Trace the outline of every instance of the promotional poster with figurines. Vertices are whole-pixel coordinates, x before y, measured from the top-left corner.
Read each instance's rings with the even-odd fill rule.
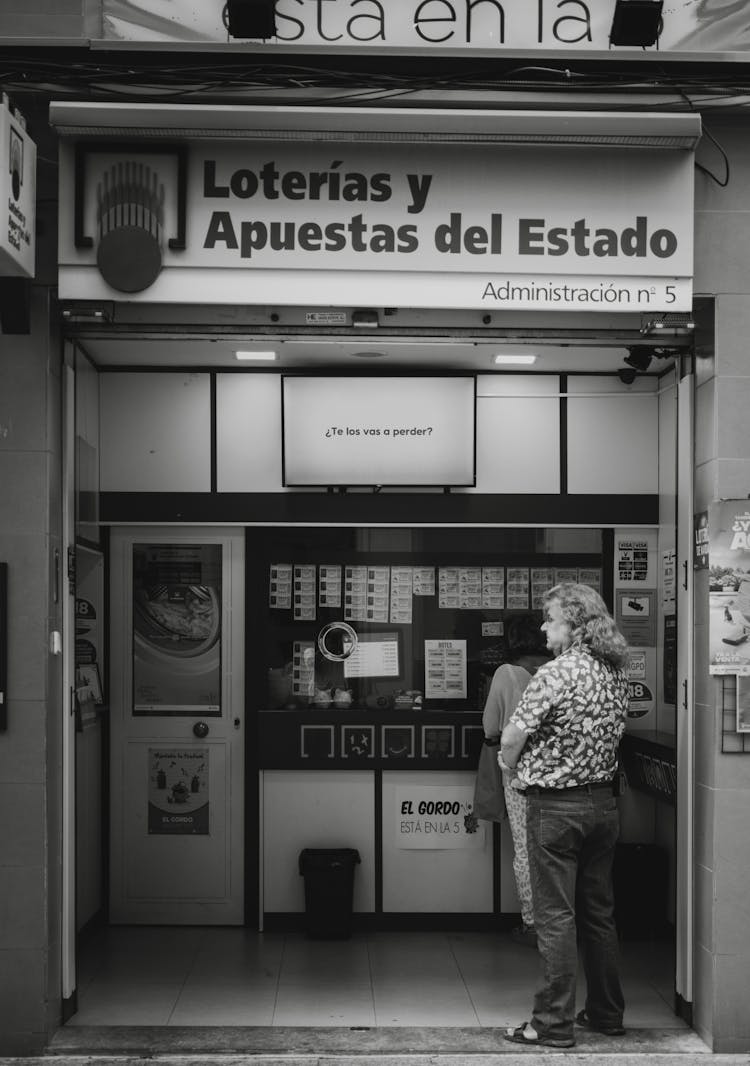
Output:
[[[750,675],[750,500],[731,500],[712,505],[709,516],[709,607],[710,673],[716,675]]]

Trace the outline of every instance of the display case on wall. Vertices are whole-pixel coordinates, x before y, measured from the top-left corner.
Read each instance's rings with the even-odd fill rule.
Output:
[[[258,721],[256,752],[259,768],[287,768],[474,769],[483,737],[481,715],[494,670],[507,659],[503,632],[511,615],[531,612],[541,625],[544,593],[559,580],[575,580],[592,584],[608,599],[612,591],[602,586],[612,567],[604,563],[607,536],[596,530],[581,531],[581,552],[571,551],[571,536],[564,537],[564,551],[553,529],[293,528],[268,530],[256,527],[247,531],[248,631],[247,665],[249,710]]]

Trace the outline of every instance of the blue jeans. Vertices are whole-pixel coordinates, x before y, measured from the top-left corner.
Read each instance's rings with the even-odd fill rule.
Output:
[[[613,913],[612,863],[619,830],[619,813],[611,789],[596,789],[527,794],[527,836],[536,932],[542,964],[542,979],[535,996],[532,1023],[539,1036],[556,1039],[570,1039],[574,1032],[578,946],[579,942],[587,989],[585,1011],[595,1026],[612,1027],[622,1026],[624,1002],[618,971],[618,945]]]

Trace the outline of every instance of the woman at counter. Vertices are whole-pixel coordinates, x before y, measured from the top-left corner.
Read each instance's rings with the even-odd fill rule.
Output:
[[[532,613],[513,615],[506,623],[505,641],[509,661],[501,665],[494,673],[483,713],[483,728],[486,744],[499,744],[499,739],[529,682],[540,665],[550,658],[536,617]],[[516,785],[517,776],[514,770],[504,769],[502,773],[505,806],[513,843],[513,866],[521,913],[521,925],[510,933],[513,939],[520,943],[536,946],[533,909],[526,834],[526,798]]]

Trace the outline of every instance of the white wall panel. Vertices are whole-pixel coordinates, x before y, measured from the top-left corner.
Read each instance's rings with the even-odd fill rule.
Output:
[[[100,378],[101,412],[101,491],[138,492],[210,492],[211,430],[209,375],[205,374],[116,372],[102,374]]]
[[[638,378],[632,387],[621,386],[617,379],[582,376],[568,378],[568,490],[571,494],[582,493],[603,494],[607,493],[634,494],[658,492],[658,401],[655,383]]]
[[[492,870],[492,842],[490,825],[485,832],[485,847],[481,850],[455,849],[433,850],[410,850],[397,848],[394,829],[396,815],[396,789],[416,785],[425,786],[468,785],[473,787],[475,776],[473,772],[403,772],[383,772],[382,800],[383,804],[383,912],[432,913],[487,913],[493,911]]]
[[[282,491],[281,432],[281,378],[279,374],[261,373],[217,374],[216,394],[217,410],[217,489],[221,492],[265,492]]]
[[[555,375],[480,375],[477,379],[477,482],[475,491],[485,493],[556,493],[560,491],[559,378]]]
[[[263,802],[262,848],[263,860],[263,908],[266,913],[301,913],[305,910],[304,879],[298,872],[298,854],[305,848],[357,848],[362,862],[354,869],[354,912],[373,912],[375,904],[374,879],[374,777],[372,771],[326,771],[265,771],[262,776]]]

